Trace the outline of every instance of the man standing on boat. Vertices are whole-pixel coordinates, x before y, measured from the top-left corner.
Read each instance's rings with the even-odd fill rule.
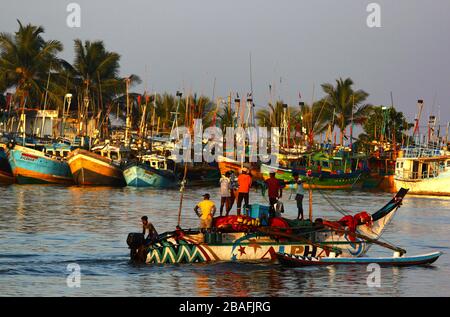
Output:
[[[293,172],[292,176],[293,176],[294,180],[290,182],[289,181],[289,186],[291,189],[295,189],[295,194],[296,192],[295,198],[297,205],[298,211],[298,215],[297,219],[302,220],[304,219],[303,212],[303,200],[305,193],[303,186],[303,182],[298,173],[297,172]]]
[[[143,227],[143,235],[145,236],[146,231],[148,231],[148,234],[146,240],[147,240],[153,243],[154,242],[158,239],[158,234],[152,223],[148,221],[148,217],[146,216],[142,216],[141,219]]]
[[[231,210],[235,202],[237,197],[238,185],[237,178],[234,172],[235,171],[230,171],[230,196],[230,210]]]
[[[279,180],[275,177],[276,173],[273,171],[270,172],[270,177],[265,182],[267,186],[268,190],[269,201],[270,207],[269,214],[270,212],[270,217],[274,217],[275,215],[275,205],[282,196],[282,187]]]
[[[207,229],[211,228],[214,214],[216,211],[216,207],[214,203],[210,199],[210,195],[207,193],[203,195],[204,199],[195,206],[194,210],[197,215],[200,219],[200,229]]]
[[[220,210],[220,217],[221,215],[222,217],[224,205],[226,209],[226,216],[228,216],[229,212],[231,209],[231,182],[230,178],[231,174],[229,170],[221,177],[220,182],[220,193],[221,197]]]
[[[237,211],[237,215],[241,215],[241,209],[243,199],[245,203],[245,208],[247,209],[249,205],[249,193],[252,183],[252,179],[247,168],[244,167],[241,174],[239,175],[238,180],[238,190]]]

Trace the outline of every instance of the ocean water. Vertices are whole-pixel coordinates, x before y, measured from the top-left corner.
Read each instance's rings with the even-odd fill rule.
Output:
[[[382,268],[379,287],[370,287],[367,283],[370,273],[365,266],[335,266],[304,268],[286,268],[276,264],[223,263],[170,265],[136,265],[129,262],[126,240],[128,232],[140,232],[140,216],[147,215],[160,233],[174,229],[177,219],[180,192],[176,190],[163,190],[122,188],[68,187],[29,185],[13,185],[0,188],[0,296],[450,296],[450,198],[436,197],[406,196],[404,203],[383,235],[385,240],[405,248],[410,255],[438,250],[445,252],[438,261],[428,267]],[[326,193],[347,210],[373,212],[381,207],[391,198],[392,194],[354,191],[330,191]],[[182,223],[183,228],[198,226],[198,220],[193,209],[203,193],[209,192],[218,204],[218,188],[187,188],[183,202]],[[339,214],[329,205],[320,192],[314,191],[313,209],[315,217],[339,218]],[[70,287],[70,265],[75,263],[80,269],[80,287]],[[295,201],[289,199],[289,193],[285,193],[284,202],[287,217],[296,217]],[[259,190],[250,193],[251,202],[266,203]],[[370,255],[389,255],[393,253],[373,246]],[[306,212],[308,203],[304,202]]]

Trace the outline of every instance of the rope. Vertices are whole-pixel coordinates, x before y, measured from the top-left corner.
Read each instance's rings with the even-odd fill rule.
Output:
[[[334,209],[340,213],[345,216],[348,215],[348,211],[347,211],[341,207],[338,203],[334,202],[331,197],[319,188],[317,188],[319,192],[323,197]],[[308,177],[307,180],[308,186],[309,184],[310,188],[313,183],[313,179],[312,177]]]

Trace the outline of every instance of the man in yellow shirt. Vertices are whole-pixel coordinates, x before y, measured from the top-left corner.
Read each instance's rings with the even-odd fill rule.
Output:
[[[203,194],[204,200],[200,202],[195,206],[194,210],[197,215],[200,219],[200,228],[202,229],[206,229],[211,228],[213,216],[216,211],[216,207],[213,201],[210,200],[210,195],[208,194]]]

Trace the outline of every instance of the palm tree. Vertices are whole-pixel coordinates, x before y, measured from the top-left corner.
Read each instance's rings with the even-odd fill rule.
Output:
[[[126,93],[126,80],[129,79],[131,84],[140,83],[139,77],[135,75],[131,75],[127,78],[123,78],[119,77],[120,62],[120,57],[119,53],[107,51],[103,41],[86,41],[83,43],[80,39],[74,40],[75,58],[72,70],[74,76],[75,88],[78,92],[85,96],[87,91],[88,96],[97,104],[99,108],[103,108],[103,105],[109,103],[116,97]]]
[[[16,87],[16,96],[21,99],[21,105],[24,106],[27,99],[37,102],[41,101],[44,93],[49,72],[54,74],[60,70],[64,61],[58,58],[57,54],[62,51],[63,45],[58,40],[51,40],[47,41],[43,39],[44,28],[41,26],[36,26],[29,24],[24,26],[18,19],[19,29],[14,35],[7,33],[0,33],[0,72],[1,80],[6,88]],[[59,102],[59,96],[53,92],[53,88],[48,90],[48,98],[54,102]]]
[[[234,127],[235,125],[236,118],[236,114],[234,110],[230,107],[226,106],[219,111],[217,115],[220,127],[224,132],[227,127]]]
[[[353,82],[350,78],[344,80],[341,78],[336,81],[336,87],[328,83],[322,84],[322,88],[326,95],[325,99],[326,111],[326,116],[332,119],[335,125],[337,125],[341,132],[340,139],[340,144],[343,145],[343,141],[346,128],[352,121],[357,124],[362,124],[367,119],[367,115],[372,106],[364,103],[369,94],[362,90],[358,90],[354,91],[352,88]]]
[[[298,131],[300,127],[305,129],[309,139],[309,143],[312,144],[314,140],[314,136],[321,133],[326,130],[329,118],[328,113],[325,109],[326,105],[325,100],[315,101],[312,106],[308,104],[302,104],[299,111],[297,111],[293,118],[293,121]]]
[[[281,127],[283,123],[285,104],[281,101],[277,101],[273,106],[270,102],[268,105],[268,109],[261,109],[256,112],[256,118],[258,125],[262,126],[275,127]],[[295,123],[298,111],[298,110],[291,106],[286,107],[287,122],[290,124]]]

